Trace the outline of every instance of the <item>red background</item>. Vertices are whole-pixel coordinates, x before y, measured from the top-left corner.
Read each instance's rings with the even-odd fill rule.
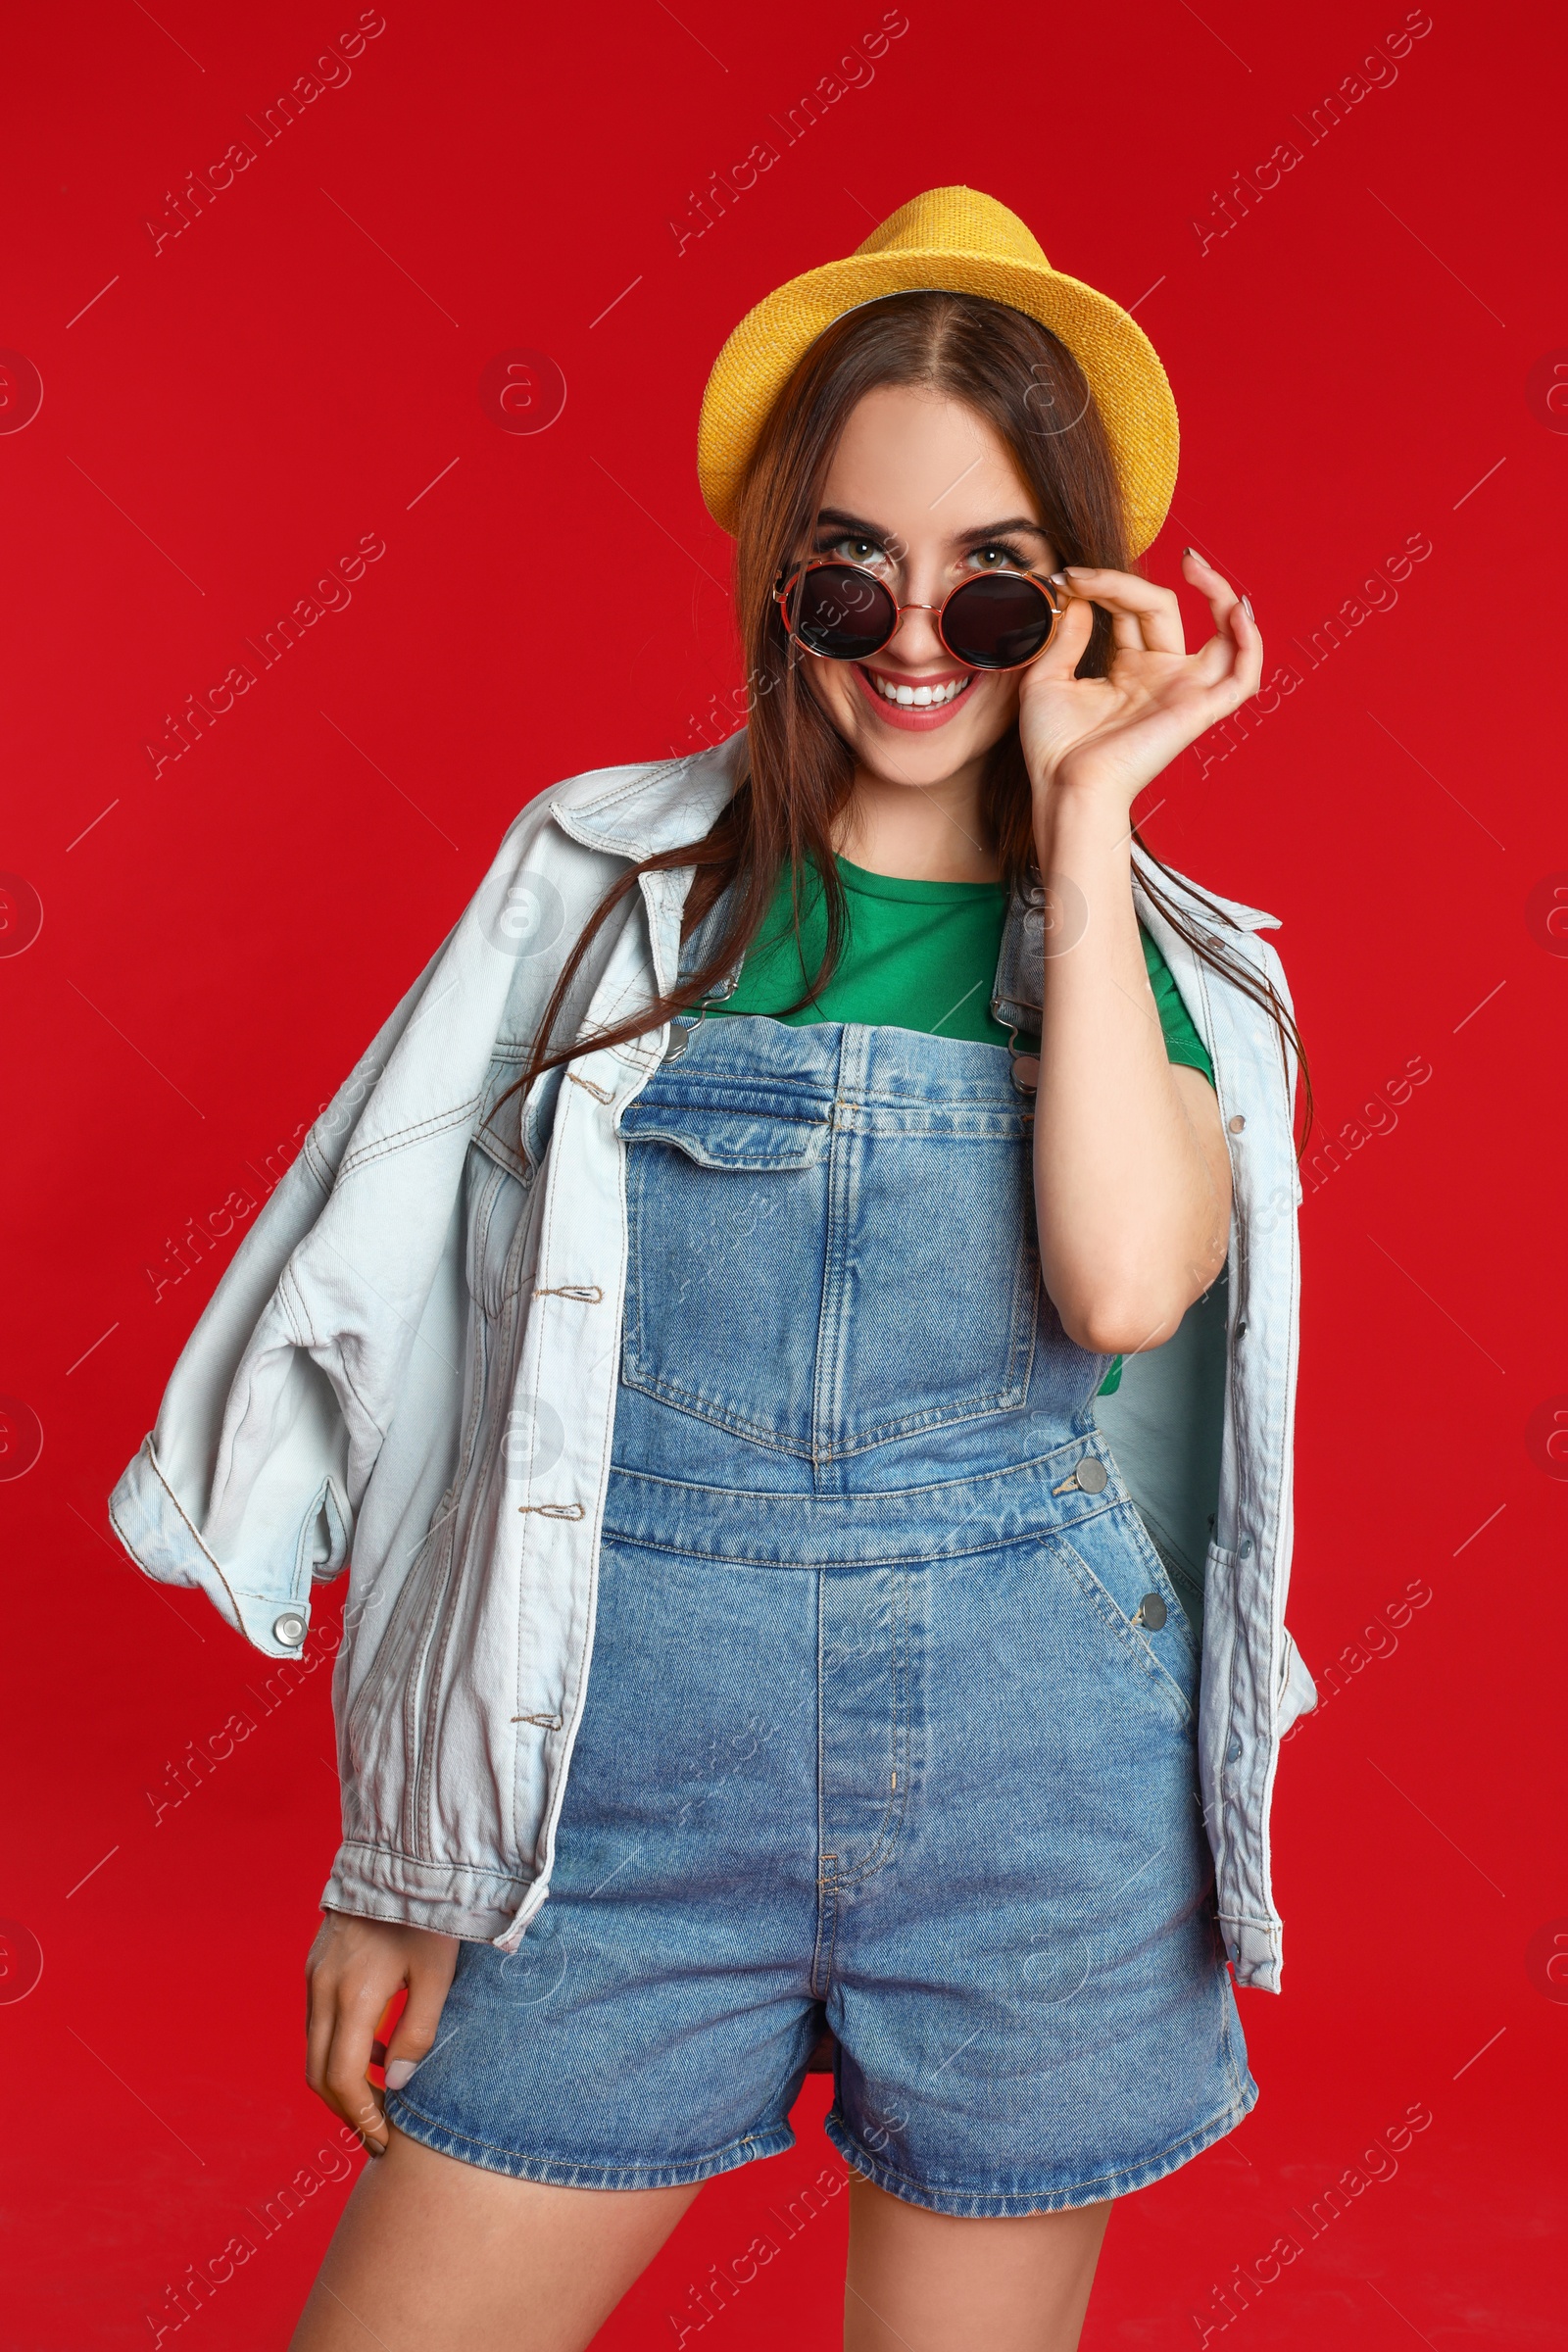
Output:
[[[768,287],[855,243],[920,187],[965,179],[1019,210],[1058,264],[1138,309],[1171,374],[1185,425],[1175,518],[1146,564],[1167,581],[1190,540],[1250,590],[1271,653],[1303,682],[1222,762],[1187,758],[1152,792],[1152,839],[1180,867],[1275,911],[1330,1133],[1414,1059],[1432,1074],[1307,1200],[1294,1631],[1318,1675],[1415,1579],[1432,1596],[1286,1747],[1275,1814],[1287,1991],[1241,2001],[1262,2101],[1242,2130],[1115,2217],[1085,2345],[1196,2344],[1199,2312],[1414,2102],[1434,2120],[1226,2332],[1264,2346],[1546,2345],[1559,2322],[1563,2002],[1541,1935],[1568,1917],[1560,1820],[1564,1489],[1541,1429],[1567,1378],[1558,1188],[1563,948],[1531,893],[1568,866],[1556,686],[1566,435],[1544,388],[1568,338],[1560,147],[1563,32],[1556,11],[1434,4],[1432,29],[1315,144],[1295,124],[1405,17],[1394,0],[1270,12],[1224,1],[993,14],[921,0],[876,69],[683,252],[668,226],[881,17],[809,0],[742,17],[710,0],[549,11],[388,0],[386,30],[270,145],[246,129],[358,11],[86,4],[13,18],[3,172],[10,267],[0,337],[41,373],[42,410],[1,440],[10,753],[1,862],[42,902],[42,932],[0,967],[9,1066],[3,1353],[14,1472],[36,1415],[42,1455],[0,1489],[8,1565],[7,1954],[1,2046],[15,2253],[7,2349],[145,2344],[148,2314],[333,2136],[302,2082],[300,1967],[337,1833],[324,1673],[154,1823],[167,1767],[243,1707],[260,1663],[197,1597],[143,1583],[106,1539],[104,1502],[230,1249],[222,1238],[175,1284],[170,1244],[276,1166],[460,910],[516,808],[564,773],[696,746],[734,677],[724,541],[702,511],[692,464],[698,398],[722,335]],[[797,2153],[714,2184],[600,2339],[618,2348],[675,2341],[665,2317],[829,2160],[811,2084]],[[179,2331],[241,2351],[284,2342],[347,2183],[321,2187]],[[836,2202],[690,2343],[805,2346],[833,2341],[843,2206]],[[143,750],[368,532],[386,544],[352,593],[176,761]],[[548,431],[506,432],[478,397],[486,364],[520,346],[554,359],[568,396]],[[1316,668],[1296,649],[1413,534],[1433,553]],[[257,160],[159,251],[143,221],[240,138]],[[1213,195],[1289,139],[1302,158],[1223,238]],[[558,618],[561,575],[604,583],[605,644],[575,648]],[[0,946],[25,939],[25,888]]]

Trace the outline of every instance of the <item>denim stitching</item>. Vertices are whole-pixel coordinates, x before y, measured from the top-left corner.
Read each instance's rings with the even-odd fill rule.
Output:
[[[891,1611],[892,1689],[890,1712],[893,1723],[894,1771],[902,1776],[902,1786],[889,1791],[882,1817],[858,1869],[839,1883],[845,1889],[860,1886],[892,1860],[898,1845],[908,1802],[907,1749],[910,1690],[907,1636],[909,1578],[905,1566],[891,1571],[892,1596]]]
[[[406,1148],[413,1141],[428,1140],[469,1119],[482,1104],[484,1096],[482,1091],[461,1103],[439,1114],[391,1132],[346,1156],[338,1171],[337,1181],[341,1183],[362,1166]]]
[[[966,2218],[993,2218],[999,2208],[1027,2213],[1065,2210],[1132,2192],[1161,2179],[1237,2127],[1255,2102],[1254,2098],[1221,2109],[1186,2136],[1123,2172],[1070,2184],[1063,2189],[1045,2191],[992,2191],[961,2188],[897,2172],[864,2148],[835,2106],[824,2119],[824,2129],[841,2154],[882,2187],[909,2203]]]
[[[601,2179],[676,2172],[688,2175],[688,2181],[710,2177],[713,2172],[733,2169],[756,2158],[741,2154],[732,2165],[722,2162],[735,2151],[753,2149],[761,2155],[765,2141],[779,2140],[783,2126],[766,2132],[750,2131],[702,2157],[679,2160],[675,2165],[647,2164],[620,2166],[584,2165],[565,2158],[524,2156],[515,2151],[460,2132],[414,2105],[406,2092],[390,2094],[402,2108],[447,2139],[523,2164]],[[766,2152],[783,2152],[792,2142],[783,2138],[778,2149]]]
[[[1196,1711],[1175,1680],[1145,1642],[1138,1641],[1128,1619],[1090,1566],[1063,1536],[1047,1538],[1043,1549],[1064,1551],[1081,1592],[1099,1618],[1109,1628],[1130,1664],[1139,1670],[1141,1683],[1162,1695],[1168,1692],[1174,1699],[1182,1729],[1191,1729],[1196,1721]]]
[[[1001,1537],[993,1530],[983,1530],[977,1542],[957,1549],[936,1550],[915,1532],[909,1540],[919,1547],[905,1553],[835,1559],[829,1572],[855,1573],[861,1570],[929,1566],[936,1562],[952,1562],[1067,1539],[1073,1532],[1120,1505],[1102,1505],[1058,1525],[1037,1524]],[[764,1557],[698,1550],[619,1528],[606,1530],[608,1537],[628,1548],[644,1550],[659,1556],[742,1568],[823,1569],[823,1563],[811,1557],[780,1561]],[[797,1501],[811,1498],[791,1494],[761,1497],[764,1503]],[[873,1494],[864,1496],[834,1498],[877,1504],[887,1498]]]
[[[441,1869],[505,1887],[519,1886],[525,1889],[534,1883],[531,1879],[499,1870],[481,1870],[470,1864],[420,1855],[394,1844],[368,1838],[349,1837],[342,1840],[344,1848],[412,1864],[421,1871]]]

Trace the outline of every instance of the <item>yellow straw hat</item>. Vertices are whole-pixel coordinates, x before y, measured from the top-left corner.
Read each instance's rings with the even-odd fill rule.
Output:
[[[1138,323],[1110,298],[1052,268],[1036,239],[1018,218],[995,199],[965,186],[924,192],[893,214],[851,256],[797,276],[753,308],[726,340],[709,379],[700,416],[698,462],[702,492],[714,520],[731,533],[737,528],[740,494],[765,420],[802,356],[833,320],[884,297],[915,290],[945,290],[978,295],[1038,319],[1057,336],[1081,366],[1105,426],[1124,499],[1132,550],[1139,554],[1155,538],[1169,509],[1178,464],[1179,430],[1175,403],[1162,366]]]

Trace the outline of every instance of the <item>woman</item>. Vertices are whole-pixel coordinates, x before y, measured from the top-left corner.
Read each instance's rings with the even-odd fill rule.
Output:
[[[1190,549],[1182,562],[1215,633],[1188,656],[1175,595],[1130,568],[1164,517],[1175,470],[1175,413],[1158,360],[1115,304],[1053,270],[1021,222],[985,196],[949,188],[905,206],[858,252],[769,296],[725,345],[706,397],[699,462],[710,508],[736,536],[751,725],[711,755],[576,779],[529,805],[464,918],[318,1127],[222,1283],[115,1499],[116,1525],[148,1573],[198,1584],[270,1655],[304,1644],[310,1585],[356,1557],[336,1680],[346,1830],[310,1965],[309,2079],[371,2150],[294,2343],[581,2347],[712,2175],[792,2145],[787,2113],[825,2036],[837,2088],[827,2130],[852,2170],[845,2343],[1054,2352],[1076,2344],[1109,2206],[1231,2131],[1255,2099],[1229,1980],[1278,1987],[1266,1824],[1279,1735],[1313,1694],[1283,1627],[1296,1323],[1295,1026],[1260,916],[1181,884],[1134,842],[1131,803],[1198,735],[1258,689],[1263,649],[1250,607]]]

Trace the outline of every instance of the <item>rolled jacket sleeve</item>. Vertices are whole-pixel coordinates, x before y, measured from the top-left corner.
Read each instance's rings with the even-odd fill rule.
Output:
[[[110,1521],[134,1563],[153,1580],[202,1589],[227,1623],[270,1657],[293,1656],[304,1642],[312,1582],[336,1576],[347,1560],[353,1521],[351,1494],[363,1488],[365,1455],[373,1455],[380,1434],[313,1353],[315,1336],[289,1272],[291,1258],[316,1225],[377,1080],[418,1005],[439,951],[312,1127],[296,1158],[264,1205],[186,1343],[164,1394],[158,1420],[110,1496]]]

